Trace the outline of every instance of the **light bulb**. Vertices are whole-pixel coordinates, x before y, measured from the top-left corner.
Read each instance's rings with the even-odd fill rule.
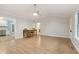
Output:
[[[0,17],[0,19],[3,19],[3,17]]]
[[[35,12],[34,11],[33,16],[37,16],[39,15]]]

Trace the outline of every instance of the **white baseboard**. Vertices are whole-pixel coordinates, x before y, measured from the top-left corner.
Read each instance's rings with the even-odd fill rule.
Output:
[[[41,34],[39,35],[47,36],[58,37],[66,38],[70,38],[71,37],[65,36],[61,36],[51,35]]]
[[[24,38],[22,36],[15,36],[15,40],[16,39]]]

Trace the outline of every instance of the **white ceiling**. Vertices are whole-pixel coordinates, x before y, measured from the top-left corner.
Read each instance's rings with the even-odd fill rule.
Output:
[[[50,16],[48,17],[52,16],[56,16],[68,18],[70,17],[74,9],[75,10],[79,8],[79,4],[38,4],[37,7],[38,10],[40,10],[40,14],[39,18],[45,17]],[[14,17],[28,19],[32,19],[33,18],[32,14],[33,12],[33,4],[1,4],[0,7],[0,16],[5,16]]]

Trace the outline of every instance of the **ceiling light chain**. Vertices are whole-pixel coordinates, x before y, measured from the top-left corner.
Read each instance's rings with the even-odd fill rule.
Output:
[[[34,4],[34,12],[36,12],[36,6],[38,5]]]

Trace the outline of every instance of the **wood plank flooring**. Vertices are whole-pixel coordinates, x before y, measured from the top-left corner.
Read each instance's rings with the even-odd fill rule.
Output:
[[[3,54],[77,54],[78,53],[72,44],[70,40],[71,39],[63,38],[52,37],[44,36],[34,36],[36,37],[24,38],[20,39],[16,39],[8,37],[0,37],[0,53]]]

